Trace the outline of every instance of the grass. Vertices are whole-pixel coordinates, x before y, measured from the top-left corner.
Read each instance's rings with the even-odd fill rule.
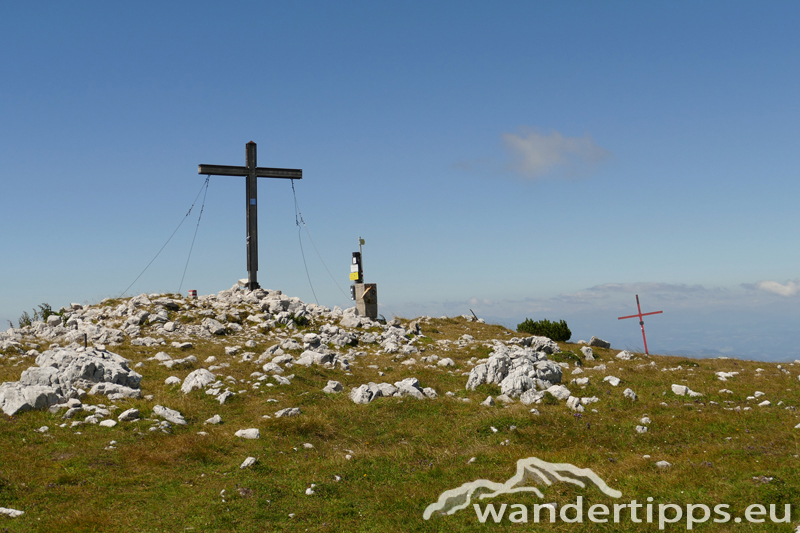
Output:
[[[198,342],[188,353],[164,345],[150,348],[125,345],[113,349],[134,363],[144,361],[142,389],[151,399],[117,401],[118,412],[136,406],[147,419],[157,403],[180,411],[190,423],[167,434],[149,429],[155,423],[146,419],[109,428],[88,425],[60,428],[62,413],[29,412],[13,418],[0,416],[0,506],[26,511],[19,519],[0,518],[0,530],[89,532],[232,531],[409,531],[654,531],[658,525],[625,521],[621,524],[515,524],[509,521],[479,523],[472,509],[425,521],[421,513],[443,492],[479,478],[502,482],[514,475],[516,460],[531,457],[590,469],[623,495],[622,503],[652,497],[656,503],[730,505],[731,514],[740,516],[749,504],[792,504],[792,524],[797,524],[800,500],[798,412],[784,407],[800,405],[797,376],[800,366],[783,364],[792,374],[785,374],[773,363],[638,355],[632,362],[614,361],[615,350],[594,349],[598,362],[583,362],[583,374],[572,376],[580,346],[558,343],[567,352],[564,382],[575,395],[601,398],[580,414],[567,410],[562,401],[547,401],[535,406],[542,414],[533,416],[522,403],[485,407],[478,404],[488,395],[499,395],[499,387],[485,384],[474,391],[464,390],[469,363],[491,353],[479,342],[463,347],[450,343],[446,350],[435,341],[471,334],[478,342],[520,336],[503,328],[454,318],[421,323],[425,353],[454,359],[456,370],[397,364],[391,354],[375,354],[378,345],[356,347],[369,352],[352,363],[351,375],[317,366],[291,368],[295,376],[290,386],[252,388],[255,363],[238,363],[237,356],[224,356],[224,345],[244,345],[245,335]],[[192,369],[169,370],[146,359],[163,350],[178,359],[192,353],[201,361],[211,355],[231,366],[217,371],[220,380],[230,375],[238,381],[232,390],[248,390],[221,405],[201,390],[185,396],[178,387],[163,385],[167,376],[185,377]],[[367,405],[355,405],[346,397],[348,389],[370,381],[394,382],[411,375],[438,391],[439,399],[380,398]],[[561,483],[542,488],[547,501],[569,504],[581,495],[588,503],[619,503],[596,490]],[[710,521],[693,527],[699,531],[790,531],[788,524],[716,524]],[[14,381],[33,361],[8,353],[0,359],[0,381]],[[544,503],[531,494],[520,493],[492,499],[494,506]],[[674,396],[669,387],[675,382],[705,394],[697,399]],[[320,391],[331,378],[345,383],[346,393],[329,395]],[[237,429],[259,427],[261,439],[243,440],[232,436]],[[296,418],[274,418],[275,410],[298,406],[303,413]],[[255,334],[258,354],[278,340]],[[634,429],[644,415],[652,419],[647,433],[637,434]],[[585,390],[568,383],[574,376],[591,378]],[[727,382],[718,381],[715,371],[741,372]],[[608,374],[623,380],[617,388],[601,381]],[[639,395],[635,403],[621,396],[627,386]],[[253,468],[238,468],[248,455],[258,458]],[[213,427],[202,423],[217,413],[224,423]],[[667,470],[654,466],[659,459],[673,463]],[[105,398],[89,398],[87,403],[110,404]],[[766,393],[761,399],[747,400],[757,390]],[[753,408],[744,412],[723,409],[736,406]],[[607,371],[587,370],[603,362]],[[45,424],[51,428],[45,434],[34,431]],[[666,529],[685,530],[685,522]],[[771,407],[755,406],[769,398]],[[313,483],[315,495],[304,494]]]

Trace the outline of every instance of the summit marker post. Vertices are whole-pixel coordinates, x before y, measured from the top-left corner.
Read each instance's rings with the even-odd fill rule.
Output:
[[[289,179],[302,179],[302,169],[289,169],[257,167],[257,146],[255,142],[251,141],[246,144],[246,166],[209,165],[201,163],[198,167],[198,174],[205,175],[246,177],[246,209],[248,290],[254,290],[260,287],[257,280],[258,262],[257,209],[257,177]]]
[[[638,312],[638,314],[634,315],[626,316],[622,317],[618,317],[619,320],[637,317],[639,318],[639,324],[640,324],[643,337],[645,352],[649,356],[646,340],[645,332],[644,327],[643,316],[658,314],[663,313],[663,311],[651,312],[642,314],[638,295],[637,293],[636,297]]]

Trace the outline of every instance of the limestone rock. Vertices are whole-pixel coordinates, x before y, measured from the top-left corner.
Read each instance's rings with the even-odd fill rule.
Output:
[[[562,400],[567,400],[571,395],[570,391],[566,387],[562,385],[554,385],[550,387],[545,391],[550,394],[557,399]]]
[[[618,359],[625,361],[629,361],[634,359],[636,355],[626,350],[619,352],[615,357]]]
[[[140,419],[140,414],[139,410],[135,408],[132,408],[122,412],[117,419],[120,421],[134,421]]]
[[[234,435],[237,437],[245,439],[260,439],[260,432],[258,428],[250,428],[248,429],[244,429],[236,431]]]
[[[357,404],[368,404],[374,399],[375,395],[374,391],[370,389],[369,385],[362,385],[358,387],[351,389],[349,396],[352,401]]]
[[[0,385],[0,407],[6,415],[13,416],[26,411],[37,409],[45,409],[53,405],[60,403],[61,398],[53,388],[49,387],[33,385],[26,386],[22,385],[18,382],[7,382]]]
[[[636,394],[632,389],[628,388],[626,388],[623,392],[623,396],[635,402],[638,398]]]
[[[142,394],[141,390],[137,388],[136,389],[113,383],[100,382],[95,384],[88,393],[90,395],[105,395],[111,400],[118,400],[128,398],[132,398],[134,399],[141,398]]]
[[[595,360],[592,348],[588,346],[583,346],[580,350],[583,355],[584,355],[584,359],[587,361],[591,361]]]
[[[170,409],[160,405],[156,405],[153,409],[153,413],[171,423],[178,425],[187,425],[187,423],[182,415],[178,411]]]
[[[287,417],[299,416],[301,414],[301,410],[298,408],[286,408],[281,410],[280,410],[275,413],[276,418]]]
[[[599,338],[594,336],[592,336],[589,342],[589,346],[598,347],[608,349],[612,346],[610,343]]]
[[[342,391],[343,387],[341,383],[333,380],[329,380],[325,388],[323,388],[323,392],[330,393],[337,393]]]
[[[224,326],[217,320],[210,318],[205,318],[202,322],[202,326],[206,329],[213,335],[224,335],[226,331]]]
[[[185,378],[181,388],[182,391],[186,394],[195,389],[203,388],[207,385],[214,382],[216,379],[216,375],[205,369],[199,369],[192,372]]]

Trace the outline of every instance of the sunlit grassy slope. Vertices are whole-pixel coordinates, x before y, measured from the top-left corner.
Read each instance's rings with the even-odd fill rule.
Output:
[[[161,349],[178,358],[187,354],[174,348],[121,345],[111,349],[136,363],[144,361],[142,390],[153,399],[116,401],[117,411],[138,407],[144,419],[110,428],[91,425],[60,427],[62,413],[30,412],[14,417],[0,416],[0,506],[26,511],[21,518],[0,517],[0,531],[80,532],[275,531],[351,532],[528,531],[658,531],[657,523],[632,523],[628,514],[621,524],[514,524],[506,518],[481,524],[472,508],[423,521],[423,511],[445,491],[479,478],[502,482],[514,474],[517,459],[531,457],[590,469],[624,495],[618,502],[593,487],[582,488],[562,483],[541,487],[545,500],[526,492],[494,498],[493,504],[572,503],[580,494],[588,504],[653,500],[657,503],[729,505],[732,516],[741,516],[748,504],[779,504],[792,503],[792,524],[696,523],[696,531],[791,531],[797,523],[800,498],[798,419],[800,365],[719,359],[705,360],[639,355],[631,362],[616,361],[617,350],[594,349],[598,361],[583,362],[584,373],[575,376],[576,358],[562,355],[551,358],[565,363],[564,382],[574,395],[600,398],[582,413],[571,412],[562,401],[545,401],[537,405],[479,405],[489,395],[499,395],[499,387],[485,384],[474,391],[465,391],[469,362],[486,357],[491,350],[480,343],[445,350],[435,341],[470,334],[478,340],[507,339],[514,334],[503,327],[455,319],[434,319],[422,325],[424,354],[455,359],[456,369],[401,364],[390,354],[375,355],[378,345],[359,347],[369,354],[357,358],[349,373],[317,366],[294,366],[292,385],[254,388],[250,375],[258,366],[224,354],[225,344],[242,344],[245,338],[193,341],[199,368],[209,355],[232,364],[216,374],[234,377],[241,392],[222,405],[201,390],[187,395],[163,382],[170,376],[185,377],[192,369],[169,370],[148,359]],[[365,406],[349,401],[348,390],[368,382],[392,382],[413,376],[439,393],[439,399],[379,398]],[[182,412],[189,425],[173,427],[169,433],[150,431],[152,409],[157,403]],[[33,360],[8,353],[0,359],[0,381],[15,381]],[[698,398],[677,397],[669,387],[680,383],[704,394]],[[260,428],[260,440],[242,440],[233,434],[243,428]],[[342,394],[325,394],[321,390],[330,378],[346,385]],[[275,419],[275,411],[299,406],[301,416]],[[277,341],[255,336],[258,354]],[[644,415],[652,419],[645,434],[634,431]],[[591,378],[585,390],[568,382],[577,377]],[[736,371],[740,374],[723,383],[716,371]],[[622,378],[618,388],[602,381],[607,374]],[[258,459],[255,465],[241,470],[240,465],[249,455]],[[203,425],[214,414],[222,415],[222,425]],[[561,342],[562,349],[580,355],[579,346]],[[635,402],[622,396],[628,386],[639,396]],[[111,404],[105,397],[88,397],[86,403]],[[663,459],[673,465],[662,470],[654,464]],[[686,523],[680,522],[667,530],[684,531]],[[607,365],[606,371],[588,370],[600,364]],[[758,390],[765,395],[748,400]],[[767,399],[771,406],[756,406]]]

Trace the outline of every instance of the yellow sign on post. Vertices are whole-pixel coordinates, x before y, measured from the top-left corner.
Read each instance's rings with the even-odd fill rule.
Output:
[[[359,274],[356,270],[356,272],[351,272],[349,276],[349,279],[352,280],[358,280],[359,276]]]

